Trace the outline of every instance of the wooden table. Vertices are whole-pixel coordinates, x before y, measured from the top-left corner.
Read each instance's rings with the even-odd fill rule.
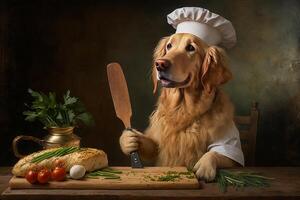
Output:
[[[88,200],[97,199],[168,199],[172,200],[177,199],[195,199],[199,200],[204,199],[280,199],[278,200],[287,199],[300,199],[300,167],[258,167],[254,168],[246,168],[246,170],[261,172],[266,176],[275,178],[270,187],[264,188],[247,188],[237,191],[232,188],[229,188],[228,192],[224,193],[220,192],[217,185],[214,183],[201,183],[203,188],[195,190],[32,190],[17,190],[11,191],[8,187],[8,181],[11,176],[9,173],[9,168],[0,168],[0,192],[4,191],[1,196],[1,200],[4,199],[20,199],[24,200],[26,199],[35,200],[40,199],[44,200],[53,199],[53,200],[64,199],[78,200],[84,199]]]

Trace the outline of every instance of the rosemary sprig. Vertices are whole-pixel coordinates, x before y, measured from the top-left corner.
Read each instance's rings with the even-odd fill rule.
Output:
[[[122,171],[117,170],[109,168],[105,168],[101,170],[98,170],[91,172],[85,175],[87,176],[84,177],[89,178],[96,178],[103,177],[105,179],[120,179],[120,176],[116,174],[122,174]]]
[[[38,163],[44,160],[54,157],[60,157],[65,155],[70,154],[79,150],[81,149],[78,147],[70,146],[72,147],[61,147],[52,151],[48,151],[39,155],[34,157],[31,161],[31,163]]]
[[[244,187],[266,187],[270,185],[270,180],[274,179],[272,178],[262,176],[254,172],[242,172],[240,171],[234,172],[226,170],[218,170],[215,180],[216,181],[219,187],[222,192],[226,192],[228,186],[232,186],[236,188],[236,189]]]

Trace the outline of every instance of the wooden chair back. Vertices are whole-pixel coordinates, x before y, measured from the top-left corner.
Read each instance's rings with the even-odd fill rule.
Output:
[[[251,108],[250,115],[244,116],[235,116],[235,122],[238,129],[240,133],[241,144],[245,159],[245,165],[248,166],[254,166],[255,164],[255,159],[256,139],[257,132],[259,113],[258,108],[258,104],[257,102],[253,102]]]

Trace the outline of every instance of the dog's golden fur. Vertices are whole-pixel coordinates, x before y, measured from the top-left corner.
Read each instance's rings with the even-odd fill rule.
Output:
[[[154,61],[159,58],[167,58],[175,62],[185,62],[176,67],[181,67],[189,68],[182,72],[186,74],[191,73],[191,81],[185,87],[171,88],[162,88],[157,107],[150,117],[150,123],[144,135],[139,138],[139,151],[143,159],[155,161],[157,166],[186,166],[192,169],[198,161],[201,172],[197,175],[211,181],[215,175],[215,169],[218,167],[231,167],[237,163],[222,155],[215,152],[207,152],[207,147],[215,141],[223,137],[226,130],[232,127],[233,119],[233,106],[229,99],[219,87],[221,84],[225,83],[232,77],[225,61],[224,52],[217,47],[210,47],[197,38],[189,34],[174,34],[173,36],[162,39],[156,48],[154,54]],[[196,47],[196,51],[194,55],[188,55],[184,58],[182,49],[179,45],[186,45],[186,43],[193,43]],[[153,73],[154,91],[157,91],[157,71],[153,65]],[[174,43],[174,50],[166,52],[166,44],[171,41]],[[174,69],[173,73],[178,74],[181,69]],[[179,61],[175,61],[177,55],[181,56]]]
[[[226,129],[231,127],[232,119],[232,114],[233,108],[226,95],[220,91],[214,100],[214,96],[203,94],[196,100],[193,95],[187,94],[180,94],[182,91],[175,89],[168,89],[169,91],[164,90],[159,100],[157,109],[151,117],[149,128],[145,131],[145,135],[153,140],[158,146],[159,153],[158,154],[156,164],[160,166],[178,166],[183,165],[192,168],[207,150],[208,145],[220,138]],[[176,106],[171,102],[178,101],[178,98],[183,98],[185,102]]]

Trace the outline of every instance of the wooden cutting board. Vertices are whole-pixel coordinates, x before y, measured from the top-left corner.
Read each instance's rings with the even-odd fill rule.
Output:
[[[81,180],[75,180],[69,179],[65,181],[61,182],[52,181],[45,185],[35,184],[33,185],[27,182],[25,178],[12,177],[9,183],[10,189],[31,189],[35,188],[40,189],[44,189],[48,188],[53,189],[192,189],[199,188],[199,184],[198,181],[194,175],[187,175],[183,172],[188,172],[187,168],[183,167],[149,167],[138,169],[137,168],[133,169],[130,167],[111,167],[114,169],[121,170],[120,179],[102,179],[104,178],[92,179],[88,178]],[[158,178],[165,175],[171,171],[175,171],[180,173],[180,177],[175,180],[171,181],[159,181]]]

